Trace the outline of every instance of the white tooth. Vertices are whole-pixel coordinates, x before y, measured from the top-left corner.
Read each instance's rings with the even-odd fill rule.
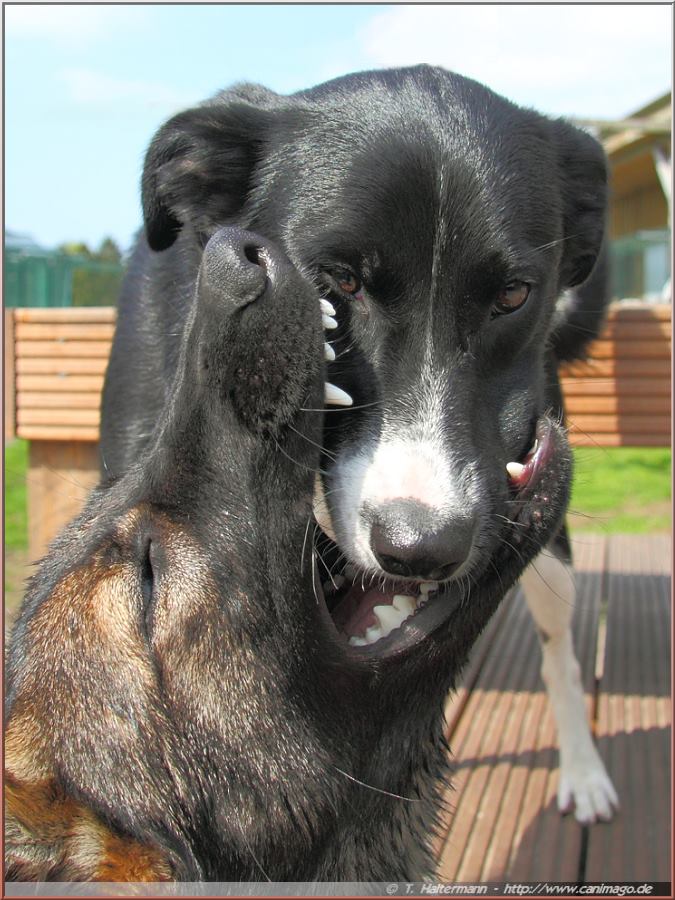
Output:
[[[393,606],[401,612],[406,614],[406,616],[414,612],[415,608],[415,598],[405,595],[395,595],[393,598]]]
[[[420,593],[426,596],[432,591],[437,590],[438,586],[438,582],[422,582],[419,586]]]
[[[382,630],[378,627],[372,626],[367,628],[365,634],[366,643],[371,644],[382,638],[384,636]]]
[[[506,468],[507,472],[512,479],[517,480],[521,477],[525,469],[525,466],[519,463],[515,462],[510,462],[506,464]]]
[[[336,357],[335,351],[333,349],[326,341],[324,347],[324,357],[326,361],[334,361]]]
[[[534,443],[526,455],[525,459],[528,461],[532,459],[535,455],[538,449],[539,445],[538,439],[535,439]]]
[[[348,643],[353,646],[365,646],[369,643],[365,638],[358,636],[353,636],[349,639]]]
[[[321,475],[317,473],[315,479],[313,506],[314,517],[324,533],[334,541],[336,540],[332,525],[332,521],[326,502]]]
[[[322,312],[327,314],[330,316],[335,316],[335,309],[331,303],[325,298],[320,298],[320,305]]]
[[[386,636],[392,631],[400,626],[407,617],[406,613],[400,611],[389,605],[380,605],[373,608],[373,612],[377,618],[382,630],[382,636]]]
[[[325,383],[325,402],[328,404],[343,406],[350,406],[354,403],[352,397],[347,393],[338,387],[330,383]]]
[[[325,329],[331,330],[336,329],[338,325],[336,320],[330,316],[324,313],[322,316],[322,322]]]

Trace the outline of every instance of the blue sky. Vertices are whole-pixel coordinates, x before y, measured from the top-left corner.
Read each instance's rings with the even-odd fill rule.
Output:
[[[145,5],[29,4],[5,5],[5,225],[9,229],[30,234],[44,246],[82,239],[95,246],[108,234],[127,249],[140,222],[138,187],[144,152],[156,128],[170,115],[239,80],[257,81],[284,94],[350,71],[430,62],[474,77],[515,101],[551,114],[603,118],[621,117],[671,88],[671,5],[546,5],[533,3],[519,5],[386,5],[275,4],[263,5],[149,4]]]

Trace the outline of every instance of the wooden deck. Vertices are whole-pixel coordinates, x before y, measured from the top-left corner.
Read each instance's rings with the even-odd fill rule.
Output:
[[[450,812],[437,845],[441,880],[471,882],[563,880],[670,881],[671,823],[670,577],[672,560],[670,535],[604,537],[577,533],[573,542],[579,592],[574,624],[576,649],[583,669],[589,709],[601,753],[620,796],[621,810],[612,823],[583,828],[570,815],[562,817],[556,808],[557,756],[554,725],[539,672],[541,657],[533,625],[520,592],[508,597],[475,648],[462,688],[448,705],[448,738],[458,768],[446,800]]]

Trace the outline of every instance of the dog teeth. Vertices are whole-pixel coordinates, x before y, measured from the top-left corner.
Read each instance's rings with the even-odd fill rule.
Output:
[[[380,605],[373,608],[373,612],[379,623],[383,637],[388,635],[392,631],[400,626],[408,618],[408,613],[402,611],[390,605]]]
[[[367,628],[364,635],[355,635],[349,638],[349,645],[358,647],[370,645],[388,636],[395,630],[401,627],[406,620],[415,613],[418,608],[426,603],[428,597],[421,595],[417,598],[407,595],[394,595],[392,604],[384,604],[373,607],[372,611],[375,617],[376,624]],[[437,583],[431,582],[424,585],[430,589],[437,587]]]
[[[419,590],[421,594],[427,596],[431,592],[437,590],[438,586],[438,582],[424,582],[419,584]]]
[[[404,595],[395,595],[393,598],[393,607],[403,613],[407,616],[411,614],[415,611],[415,598]]]
[[[322,312],[327,314],[329,316],[334,317],[336,312],[332,304],[325,298],[320,298],[320,305]]]
[[[322,313],[322,322],[325,329],[330,330],[337,329],[338,325],[337,321],[329,315]]]
[[[330,383],[325,383],[325,402],[328,404],[342,406],[350,406],[354,403],[352,397],[347,393],[338,387]]]
[[[506,465],[506,469],[508,474],[513,481],[518,482],[522,480],[527,466],[534,458],[539,448],[539,440],[535,439],[532,446],[525,457],[525,463],[509,462]]]
[[[331,362],[335,360],[336,356],[335,352],[331,346],[325,341],[324,348],[324,356],[325,360]]]
[[[507,472],[512,479],[516,481],[521,478],[525,470],[525,466],[517,462],[510,462],[506,464],[506,468]]]

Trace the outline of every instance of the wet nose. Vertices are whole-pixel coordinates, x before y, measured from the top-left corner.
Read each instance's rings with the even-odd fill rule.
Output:
[[[276,282],[291,268],[290,262],[281,251],[260,235],[235,227],[224,227],[215,232],[211,237],[205,247],[200,270],[200,289],[207,292],[215,300],[241,308],[253,302],[263,295],[268,285],[276,286]]]
[[[440,518],[437,512],[416,502],[402,500],[389,503],[377,510],[372,518],[370,537],[371,549],[383,570],[396,577],[416,578],[437,581],[450,577],[469,557],[473,543],[474,521],[472,517],[458,513],[449,516],[445,514]]]

